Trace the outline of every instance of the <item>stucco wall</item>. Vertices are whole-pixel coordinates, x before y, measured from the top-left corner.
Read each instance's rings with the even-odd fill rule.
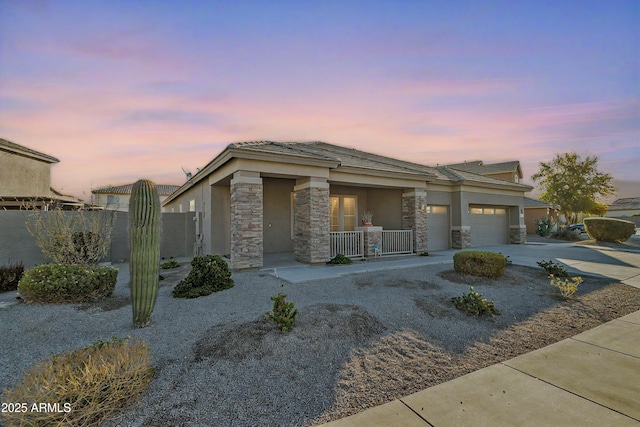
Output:
[[[27,268],[38,264],[51,262],[42,255],[35,238],[28,231],[25,224],[25,211],[0,211],[0,259],[0,266],[11,262],[22,260]],[[192,213],[176,214],[163,213],[161,221],[162,228],[161,235],[161,257],[193,257],[193,245],[195,241],[195,226]],[[127,232],[128,222],[128,212],[117,213],[116,221],[112,234],[112,244],[105,261],[118,262],[128,260],[129,256],[128,236]],[[65,212],[66,215],[78,215],[74,212]],[[97,213],[85,213],[85,215],[100,215]]]
[[[367,209],[374,213],[373,222],[376,226],[381,226],[385,230],[402,230],[402,189],[389,189],[369,188],[367,191]]]
[[[0,189],[0,196],[50,196],[50,163],[28,158],[21,156],[0,151],[0,181],[2,185]]]

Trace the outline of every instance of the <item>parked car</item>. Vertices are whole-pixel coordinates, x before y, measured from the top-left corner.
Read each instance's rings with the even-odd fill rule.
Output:
[[[579,223],[577,224],[571,224],[568,228],[568,230],[573,231],[574,231],[579,234],[583,234],[587,232],[586,231],[583,223]]]

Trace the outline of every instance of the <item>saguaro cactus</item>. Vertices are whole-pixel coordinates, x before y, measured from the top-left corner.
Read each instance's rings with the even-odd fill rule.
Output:
[[[129,207],[129,232],[131,292],[133,312],[133,322],[135,327],[146,327],[150,322],[158,291],[160,252],[160,203],[158,194],[154,183],[148,180],[139,180],[133,186]]]

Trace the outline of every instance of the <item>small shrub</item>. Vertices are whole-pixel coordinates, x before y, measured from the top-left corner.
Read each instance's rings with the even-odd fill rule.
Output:
[[[192,268],[187,277],[178,283],[172,293],[173,297],[180,298],[195,298],[208,295],[214,292],[221,291],[233,287],[234,283],[231,277],[232,273],[224,259],[218,254],[194,257],[191,262]]]
[[[8,403],[20,402],[26,411],[2,413],[7,427],[20,426],[70,425],[77,426],[97,425],[108,419],[110,415],[139,396],[156,373],[150,364],[150,353],[146,344],[139,340],[132,342],[115,338],[108,341],[98,341],[92,345],[70,352],[52,356],[39,362],[27,372],[22,381],[12,390],[5,389],[3,402]],[[40,403],[58,404],[58,411],[38,411]]]
[[[494,278],[498,278],[504,275],[506,263],[506,259],[502,254],[484,251],[461,251],[453,255],[454,265],[454,269],[456,272],[479,276]]]
[[[30,301],[49,303],[84,302],[97,300],[111,295],[114,291],[117,279],[118,270],[105,266],[54,264],[42,264],[26,271],[19,283],[18,290],[21,295]]]
[[[583,221],[585,228],[585,230],[591,238],[598,241],[613,242],[623,242],[629,239],[633,235],[636,225],[630,221],[613,218],[606,218],[585,218]]]
[[[552,230],[556,223],[550,218],[543,216],[540,220],[536,219],[534,221],[536,228],[536,234],[542,237],[548,238],[552,234]]]
[[[552,236],[557,239],[571,241],[575,241],[580,240],[580,238],[579,234],[575,231],[570,230],[566,227],[558,229],[554,234],[553,232]]]
[[[422,252],[418,255],[421,256],[429,256],[428,252],[426,251]]]
[[[116,212],[111,210],[105,210],[97,212],[89,212],[82,210],[72,212],[64,211],[59,207],[55,207],[46,212],[30,211],[26,216],[26,227],[34,237],[43,254],[55,263],[72,264],[97,264],[108,252],[110,247],[112,231],[115,223]]]
[[[536,264],[545,270],[547,274],[552,275],[559,277],[569,277],[569,274],[565,268],[561,265],[556,263],[552,260],[547,261],[543,260]]]
[[[276,323],[284,333],[289,330],[294,322],[298,311],[294,307],[294,302],[286,302],[285,299],[287,295],[280,293],[278,295],[270,298],[274,303],[273,306],[273,312],[267,312],[266,315]]]
[[[19,282],[23,275],[24,271],[24,265],[21,260],[16,263],[11,263],[7,266],[0,266],[0,292],[16,290]]]
[[[574,277],[570,279],[566,278],[562,279],[554,277],[554,275],[550,275],[550,285],[554,287],[553,292],[565,299],[571,298],[577,291],[579,284],[583,283],[583,280],[580,276]]]
[[[179,267],[179,263],[172,257],[170,257],[169,260],[168,260],[160,265],[161,268],[164,269],[171,269]]]
[[[339,253],[333,258],[327,262],[327,264],[338,265],[342,265],[351,264],[352,260],[344,255]]]
[[[453,297],[451,300],[457,308],[467,312],[468,314],[480,315],[487,313],[491,315],[502,315],[495,307],[494,303],[484,298],[482,294],[474,291],[474,287],[470,286],[470,292],[457,297]]]

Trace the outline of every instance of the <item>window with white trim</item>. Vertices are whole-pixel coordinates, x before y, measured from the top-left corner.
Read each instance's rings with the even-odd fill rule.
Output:
[[[357,198],[354,196],[345,196],[342,195],[338,196],[330,196],[330,231],[354,231],[355,229],[357,218]]]

